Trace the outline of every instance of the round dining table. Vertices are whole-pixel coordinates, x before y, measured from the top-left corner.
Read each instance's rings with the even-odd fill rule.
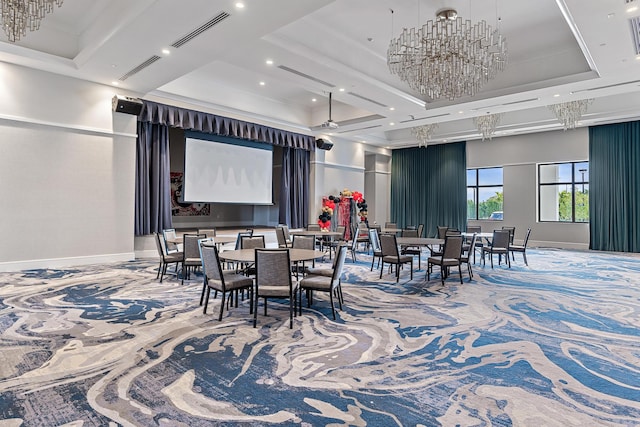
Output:
[[[241,249],[239,250],[235,250],[223,251],[219,253],[219,257],[225,261],[229,261],[247,263],[251,263],[255,262],[255,249]],[[318,250],[292,248],[288,248],[291,262],[297,262],[308,261],[322,257],[324,253]],[[270,250],[283,250],[274,248]]]
[[[236,242],[237,238],[238,237],[230,236],[213,236],[214,242],[216,245],[220,245],[229,243]],[[174,238],[169,238],[168,237],[167,242],[177,244],[182,244],[183,242],[183,236],[178,236]]]

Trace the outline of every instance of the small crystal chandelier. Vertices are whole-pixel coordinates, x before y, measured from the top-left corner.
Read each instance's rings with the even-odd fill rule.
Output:
[[[428,140],[430,140],[434,132],[438,126],[437,122],[433,124],[428,124],[411,128],[411,132],[413,136],[417,139],[418,143],[418,147],[426,147]]]
[[[474,96],[486,82],[492,79],[505,68],[507,61],[506,39],[483,20],[474,24],[457,16],[455,9],[445,8],[437,12],[435,21],[430,20],[420,28],[404,29],[399,37],[391,40],[387,54],[387,62],[391,73],[396,74],[414,90],[418,92],[428,101],[444,98],[451,100],[467,95]]]
[[[35,31],[39,29],[40,22],[47,14],[52,12],[54,4],[60,7],[64,0],[0,0],[0,14],[2,27],[10,42],[15,42],[20,40],[21,36],[26,36],[26,30]]]
[[[586,112],[588,107],[593,101],[593,99],[585,99],[581,100],[571,101],[558,104],[550,105],[549,108],[554,114],[559,121],[563,124],[564,130],[570,129],[574,129],[582,116]]]
[[[474,124],[478,130],[481,134],[483,142],[486,139],[491,139],[496,130],[497,126],[502,118],[502,114],[486,114],[486,115],[475,117],[473,119]]]

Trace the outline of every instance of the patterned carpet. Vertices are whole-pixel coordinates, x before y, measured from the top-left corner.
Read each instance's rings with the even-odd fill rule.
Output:
[[[0,426],[198,426],[275,425],[298,426],[582,426],[640,425],[640,257],[631,255],[537,249],[528,251],[529,268],[517,257],[511,268],[475,266],[475,280],[461,285],[456,274],[441,285],[438,271],[426,283],[424,267],[409,281],[408,268],[402,271],[399,285],[393,275],[369,271],[370,258],[363,253],[355,264],[348,260],[344,283],[345,307],[333,322],[327,295],[317,294],[312,309],[305,308],[289,330],[287,304],[271,300],[266,318],[260,304],[257,329],[252,328],[246,300],[216,321],[220,298],[213,300],[206,316],[198,305],[202,279],[194,277],[183,286],[173,278],[156,282],[156,262],[142,261],[59,270],[43,270],[0,274],[0,319],[2,360],[0,374]]]

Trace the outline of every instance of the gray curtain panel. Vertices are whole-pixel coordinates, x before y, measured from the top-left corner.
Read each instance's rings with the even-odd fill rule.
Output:
[[[155,232],[160,232],[166,228],[172,228],[170,182],[169,131],[167,126],[142,122],[139,121],[136,151],[135,215],[135,235],[145,235]]]
[[[391,218],[401,229],[407,225],[424,224],[424,236],[435,236],[438,224],[465,230],[467,218],[466,205],[466,141],[448,144],[430,145],[426,147],[417,147],[398,150],[393,150],[392,157],[391,184]]]
[[[292,228],[298,228],[306,226],[309,213],[309,187],[310,165],[310,152],[305,150],[292,148],[283,148],[283,154],[281,188],[279,206],[279,223],[288,225]]]
[[[589,127],[589,162],[590,176],[589,183],[590,249],[607,251],[640,252],[640,121]]]

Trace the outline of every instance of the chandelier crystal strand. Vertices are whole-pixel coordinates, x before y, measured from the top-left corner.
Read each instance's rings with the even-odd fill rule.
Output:
[[[484,84],[495,77],[499,71],[504,70],[507,62],[507,53],[506,40],[497,30],[493,30],[484,20],[474,24],[457,16],[456,10],[445,9],[438,12],[436,21],[430,20],[420,28],[404,29],[398,38],[391,40],[387,54],[387,62],[391,73],[396,74],[415,91],[419,93],[428,101],[444,98],[451,100],[467,95],[474,96]]]
[[[426,147],[427,143],[431,138],[435,130],[436,130],[438,126],[437,122],[433,124],[428,124],[411,128],[411,132],[418,142],[418,147]]]
[[[35,31],[39,29],[40,21],[49,13],[53,12],[53,5],[61,6],[64,0],[0,0],[0,6],[1,10],[0,15],[2,22],[2,27],[10,42],[14,42],[19,41],[22,36],[26,36],[26,30]]]
[[[502,117],[502,114],[487,114],[487,115],[476,117],[475,116],[473,120],[476,127],[481,134],[482,140],[491,139],[494,134],[499,123]]]
[[[571,101],[558,104],[550,105],[549,108],[554,114],[559,121],[563,124],[564,130],[575,128],[582,115],[586,113],[588,107],[593,101],[593,99],[585,99],[581,100]]]

